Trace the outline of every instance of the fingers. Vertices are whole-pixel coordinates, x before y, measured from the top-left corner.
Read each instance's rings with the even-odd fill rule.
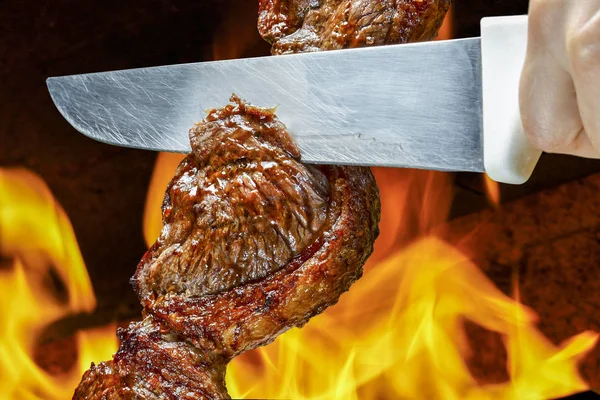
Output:
[[[591,17],[586,21],[573,21],[578,25],[574,34],[568,40],[567,50],[570,62],[571,73],[574,83],[579,111],[584,129],[592,146],[600,153],[600,4],[597,9],[593,11]]]
[[[534,146],[546,152],[570,154],[586,157],[600,156],[593,147],[587,137],[580,117],[577,99],[573,82],[569,73],[565,71],[550,57],[545,57],[533,54],[526,62],[521,78],[520,95],[521,112],[523,127],[529,139]]]
[[[600,158],[600,30],[598,22],[589,26],[584,34],[581,27],[585,25],[581,21],[589,21],[589,16],[600,9],[600,0],[588,0],[584,2],[575,2],[567,0],[531,0],[529,15],[529,33],[527,55],[521,79],[520,94],[520,102],[523,125],[525,131],[533,145],[547,152],[570,154],[583,157]],[[596,17],[600,23],[600,16]]]

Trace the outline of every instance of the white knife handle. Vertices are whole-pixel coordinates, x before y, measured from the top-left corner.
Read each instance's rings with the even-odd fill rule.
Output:
[[[535,149],[528,140],[523,130],[519,108],[519,87],[520,77],[525,58],[527,43],[527,16],[487,17],[481,20],[482,83],[483,103],[483,136],[484,164],[486,172],[491,179],[502,183],[521,184],[528,180],[541,154],[540,150]]]

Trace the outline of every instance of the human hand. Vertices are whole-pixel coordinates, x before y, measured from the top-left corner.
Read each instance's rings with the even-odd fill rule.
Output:
[[[530,0],[527,56],[522,73],[520,87],[520,105],[523,127],[528,137],[533,145],[546,152],[570,154],[590,158],[600,158],[600,0]]]

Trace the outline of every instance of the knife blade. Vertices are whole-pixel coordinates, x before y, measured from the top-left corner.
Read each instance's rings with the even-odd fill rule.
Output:
[[[485,171],[482,134],[484,130],[482,76],[482,51],[480,38],[465,39],[266,57],[174,65],[48,78],[47,85],[53,101],[66,120],[80,132],[98,141],[121,146],[153,150],[185,153],[190,151],[188,130],[203,117],[205,110],[224,105],[233,92],[256,106],[277,107],[278,118],[286,125],[300,148],[303,161],[311,163],[403,167],[448,171]]]

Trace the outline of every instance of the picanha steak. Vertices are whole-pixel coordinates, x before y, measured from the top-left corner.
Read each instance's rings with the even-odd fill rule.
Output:
[[[380,211],[378,191],[370,169],[361,167],[313,166],[302,163],[300,154],[290,135],[271,110],[250,105],[234,95],[226,107],[209,111],[208,116],[190,130],[192,153],[182,161],[167,189],[163,206],[163,229],[159,238],[140,261],[132,282],[144,308],[144,319],[117,332],[122,344],[112,360],[94,365],[85,373],[73,399],[229,399],[225,383],[226,364],[236,355],[271,342],[280,334],[293,327],[299,327],[337,301],[362,274],[362,266],[371,253],[377,236]],[[259,0],[259,31],[273,46],[273,54],[395,43],[433,38],[438,29],[451,0],[362,1],[356,0],[297,0],[293,1]]]

